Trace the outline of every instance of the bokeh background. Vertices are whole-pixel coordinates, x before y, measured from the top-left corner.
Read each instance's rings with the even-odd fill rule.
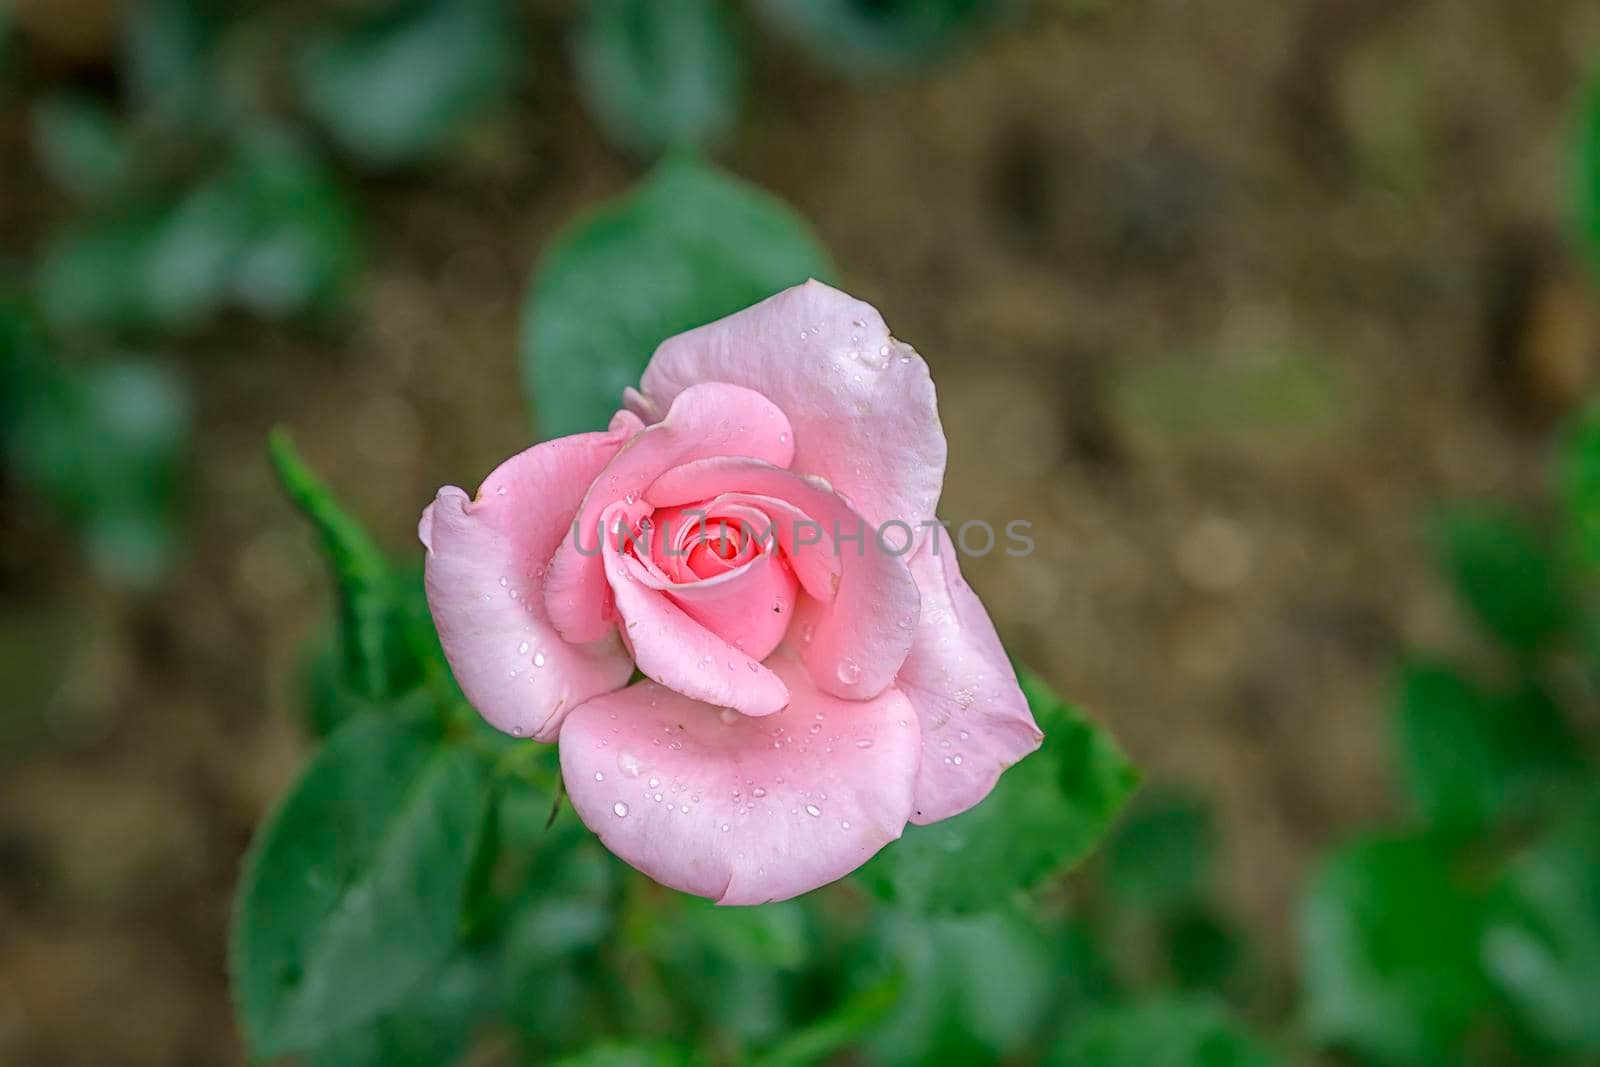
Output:
[[[1321,856],[1356,832],[1406,819],[1392,745],[1395,666],[1417,648],[1500,669],[1505,659],[1460,608],[1428,538],[1440,502],[1478,498],[1545,515],[1556,440],[1589,395],[1600,350],[1600,290],[1577,221],[1586,90],[1600,60],[1600,6],[1578,0],[1038,0],[1034,3],[688,3],[681,18],[557,0],[509,3],[482,26],[447,2],[408,5],[428,22],[375,71],[342,32],[395,6],[379,0],[281,4],[12,0],[0,10],[0,274],[8,340],[6,468],[0,510],[0,1061],[17,1064],[242,1064],[224,960],[230,898],[252,830],[315,742],[304,711],[306,643],[325,629],[331,594],[315,539],[276,487],[264,443],[278,424],[397,559],[416,559],[415,518],[439,484],[471,484],[535,434],[521,366],[525,303],[540,255],[570,220],[634,186],[668,144],[695,141],[716,164],[787,201],[817,232],[845,289],[873,303],[932,366],[951,454],[942,515],[1033,521],[1036,555],[974,559],[966,567],[1012,652],[1109,729],[1145,773],[1144,825],[1204,851],[1205,930],[1244,960],[1218,987],[1240,1015],[1292,1047],[1305,1034],[1301,901]],[[1172,985],[1160,923],[1116,913],[1107,919],[1129,990]],[[1582,686],[1568,714],[1592,738],[1595,706]],[[1030,1062],[1038,1049],[1021,1041],[970,1055]],[[1492,1041],[1485,1062],[1540,1061]],[[1184,882],[1162,858],[1149,882]],[[1097,860],[1066,881],[1104,879]],[[492,1041],[483,1062],[515,1062]]]

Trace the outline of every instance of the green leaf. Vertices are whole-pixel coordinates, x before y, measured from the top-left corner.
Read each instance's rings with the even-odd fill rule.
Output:
[[[1206,999],[1171,996],[1137,1004],[1104,1008],[1069,1025],[1067,1038],[1047,1057],[1048,1067],[1264,1067],[1279,1062],[1278,1057],[1219,1005]]]
[[[1125,904],[1166,913],[1194,903],[1203,895],[1215,848],[1215,833],[1207,806],[1201,798],[1181,793],[1150,794],[1134,805],[1105,850],[1107,887]]]
[[[664,4],[651,0],[588,0],[576,30],[573,46],[578,85],[588,109],[611,138],[626,147],[644,152],[679,145],[700,145],[719,137],[731,127],[737,114],[741,75],[738,51],[724,0],[679,0]]]
[[[1512,862],[1483,940],[1486,970],[1540,1037],[1557,1045],[1600,1051],[1600,952],[1600,800],[1591,797],[1559,830]]]
[[[1483,693],[1449,667],[1420,662],[1407,665],[1398,678],[1395,724],[1401,774],[1418,815],[1430,825],[1471,829],[1502,819],[1524,816],[1551,808],[1581,775],[1581,746],[1560,711],[1544,692],[1529,686],[1499,699]]]
[[[522,374],[542,434],[552,437],[602,428],[618,407],[623,388],[635,385],[655,346],[670,336],[722,317],[810,277],[826,278],[832,274],[827,255],[807,225],[790,209],[756,188],[685,157],[661,163],[644,183],[623,198],[601,207],[560,234],[542,257],[523,315]]]
[[[1248,954],[1246,944],[1236,929],[1220,916],[1206,908],[1196,908],[1170,920],[1163,933],[1169,967],[1177,984],[1184,989],[1204,989],[1221,990],[1240,972]]]
[[[762,0],[758,8],[783,30],[804,45],[819,62],[853,76],[872,77],[926,64],[945,56],[1022,6],[1015,0],[789,0]]]
[[[269,437],[269,451],[280,482],[294,505],[310,520],[320,536],[338,587],[343,675],[356,695],[372,702],[395,696],[419,684],[427,673],[433,650],[428,639],[432,631],[417,583],[407,583],[396,577],[385,557],[362,526],[339,505],[328,486],[301,460],[286,432],[278,428]]]
[[[435,1067],[456,1062],[467,1049],[491,991],[490,974],[481,958],[460,954],[449,961],[438,974],[431,975],[394,1010],[318,1046],[305,1059],[312,1067]]]
[[[884,1018],[898,1001],[903,984],[902,976],[896,973],[852,993],[839,1005],[820,1018],[796,1027],[775,1046],[752,1058],[752,1067],[802,1067],[827,1061],[833,1054],[853,1045],[867,1032]]]
[[[1042,680],[1023,674],[1023,687],[1045,739],[1041,749],[1004,773],[991,794],[970,811],[928,826],[907,826],[903,837],[880,852],[859,874],[880,896],[909,909],[931,912],[966,912],[987,910],[1003,903],[1014,893],[1030,889],[1084,857],[1099,843],[1136,787],[1139,777],[1110,736],[1052,693]]]
[[[1538,539],[1512,515],[1490,505],[1457,505],[1442,512],[1434,522],[1431,537],[1442,572],[1452,583],[1463,604],[1489,633],[1516,651],[1533,652],[1561,630],[1569,616],[1568,607],[1554,562]]]
[[[518,48],[518,36],[504,0],[413,0],[386,6],[356,21],[339,24],[308,47],[297,65],[299,94],[305,107],[345,149],[372,166],[388,168],[425,160],[448,148],[472,122],[506,95],[515,63],[526,65],[526,51]]]
[[[1591,574],[1600,570],[1600,400],[1583,409],[1564,436],[1558,454],[1558,482],[1563,505],[1567,536],[1575,556]],[[1600,105],[1595,112],[1600,117]]]
[[[401,1005],[450,955],[456,943],[462,903],[483,796],[485,772],[468,750],[443,745],[437,732],[389,717],[370,717],[346,724],[316,755],[258,833],[246,863],[235,906],[230,953],[235,1001],[252,1054],[263,1057],[312,1048]]]
[[[101,102],[82,94],[60,93],[43,98],[33,108],[32,123],[35,152],[43,167],[55,182],[75,195],[86,198],[103,196],[121,186],[127,179],[131,169],[130,155],[124,133],[116,119]]]
[[[1580,238],[1584,241],[1596,265],[1600,268],[1600,77],[1595,77],[1583,97],[1579,122],[1579,134],[1576,140],[1577,150],[1576,208]]]
[[[875,1062],[886,1064],[991,1063],[1026,1044],[1045,1019],[1051,1004],[1052,983],[1050,946],[1034,924],[1017,912],[1002,909],[975,915],[924,917],[889,909],[882,914],[880,936],[889,955],[889,973],[904,975],[897,1001],[863,1041]]]
[[[699,1061],[692,1051],[661,1044],[605,1041],[591,1046],[584,1050],[556,1061],[551,1067],[686,1067]]]
[[[214,47],[224,13],[218,0],[139,0],[131,4],[123,36],[122,78],[135,109],[171,126],[196,123],[209,124],[217,120],[219,80],[213,66]]]
[[[147,203],[66,226],[50,239],[36,268],[36,289],[45,315],[58,327],[133,330],[181,330],[199,327],[224,305],[237,304],[266,316],[287,316],[331,305],[341,296],[354,267],[354,223],[343,196],[295,140],[266,129],[243,140],[225,167],[175,200]]]
[[[4,437],[5,457],[18,480],[49,501],[80,536],[97,571],[109,580],[148,587],[165,573],[179,546],[178,524],[190,428],[188,392],[184,382],[168,368],[143,360],[115,359],[80,367],[61,367],[38,355],[25,357],[32,367],[20,378],[25,392]]]
[[[1307,1021],[1314,1038],[1388,1060],[1412,1063],[1454,1062],[1453,1054],[1464,1033],[1488,1006],[1489,989],[1478,954],[1488,896],[1439,841],[1426,837],[1368,837],[1338,849],[1323,862],[1300,906],[1299,929]]]

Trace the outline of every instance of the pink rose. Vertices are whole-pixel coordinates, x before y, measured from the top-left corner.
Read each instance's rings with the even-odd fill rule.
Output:
[[[986,796],[1004,769],[1037,747],[1042,739],[986,611],[961,576],[951,539],[933,522],[947,453],[927,366],[911,347],[892,338],[874,308],[814,280],[663,343],[607,430],[537,444],[500,465],[472,497],[446,486],[421,517],[428,599],[446,653],[464,693],[491,724],[516,736],[559,742],[563,777],[577,814],[615,854],[666,885],[733,905],[792,898],[851,872],[911,823],[930,823],[962,812]],[[627,686],[635,667],[650,680]]]

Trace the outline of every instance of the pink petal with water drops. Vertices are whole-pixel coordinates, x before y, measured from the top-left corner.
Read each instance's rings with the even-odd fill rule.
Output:
[[[895,684],[915,708],[921,725],[922,759],[917,777],[913,823],[933,823],[968,809],[988,795],[1003,771],[1038,747],[1043,739],[986,610],[960,573],[956,550],[942,528],[918,550],[910,565],[922,594],[922,608],[914,644]]]
[[[639,426],[630,415],[609,432],[579,435],[541,444],[512,457],[490,474],[471,501],[462,489],[447,485],[424,512],[417,532],[426,549],[425,580],[428,601],[446,656],[465,695],[492,726],[514,735],[552,741],[564,714],[587,699],[625,684],[633,669],[627,653],[613,633],[591,643],[570,644],[557,633],[545,613],[543,586],[546,565],[567,531],[585,488]]]
[[[893,518],[906,522],[925,540],[920,523],[934,517],[946,460],[946,442],[938,417],[934,387],[924,362],[910,346],[894,340],[874,307],[813,280],[712,323],[668,339],[657,348],[628,406],[646,418],[698,382],[725,381],[758,390],[787,414],[796,438],[793,469],[826,477],[875,526]]]
[[[892,689],[866,702],[841,701],[816,689],[800,664],[783,652],[771,661],[795,697],[788,710],[756,720],[697,702],[654,683],[640,683],[584,704],[565,720],[560,740],[560,757],[567,791],[579,816],[615,854],[666,886],[729,904],[754,904],[791,898],[847,875],[900,834],[909,815],[919,747],[917,721],[905,698]]]

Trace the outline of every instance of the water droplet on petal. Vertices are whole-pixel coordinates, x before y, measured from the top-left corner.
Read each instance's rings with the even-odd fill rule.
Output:
[[[660,783],[659,779],[655,777],[651,777],[648,782],[648,786],[653,789],[658,787]]]
[[[805,810],[807,814],[813,817],[819,817],[821,814],[820,808],[813,804],[805,804]]]
[[[618,767],[624,775],[631,778],[640,775],[640,760],[634,753],[627,749],[623,749],[618,751],[617,760]]]
[[[730,707],[724,707],[719,712],[719,717],[724,724],[733,725],[741,717],[739,712]]]
[[[870,739],[862,738],[864,739],[858,739],[855,743],[855,747],[859,749],[866,749],[872,747],[873,741]]]
[[[533,661],[533,665],[536,667],[544,667],[546,660],[545,654],[542,650],[534,654]]]
[[[597,771],[594,774],[594,779],[596,782],[600,782],[604,781],[604,776],[603,772]]]
[[[846,657],[839,662],[836,671],[839,681],[846,685],[854,685],[861,677],[861,668],[853,659]]]
[[[767,795],[767,791],[761,787],[757,787],[752,790],[752,795],[758,798],[764,797]]]
[[[511,731],[514,737],[522,737],[524,733],[522,726],[514,726]]]
[[[626,817],[629,810],[627,804],[621,801],[619,801],[614,804],[612,809],[615,816],[621,818]]]
[[[509,586],[509,580],[506,576],[502,576],[498,579],[500,587],[505,588]]]
[[[530,646],[527,641],[523,641],[517,646],[517,655],[525,655],[528,651]]]

